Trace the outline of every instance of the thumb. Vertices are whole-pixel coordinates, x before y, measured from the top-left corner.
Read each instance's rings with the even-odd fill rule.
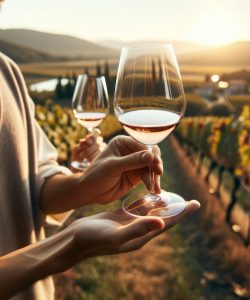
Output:
[[[92,135],[96,138],[100,136],[101,134],[101,132],[99,128],[94,128],[92,132]]]
[[[130,154],[126,156],[116,158],[115,161],[114,167],[115,169],[120,171],[121,172],[134,170],[142,168],[149,165],[149,164],[153,162],[154,158],[154,157],[151,151],[144,151],[146,150]]]
[[[158,230],[162,229],[165,225],[163,220],[161,218],[155,217],[142,217],[144,218],[139,218],[133,222],[125,226],[123,226],[123,228],[119,230],[120,237],[118,237],[121,243],[124,243],[137,238],[142,237],[148,233],[152,231]]]

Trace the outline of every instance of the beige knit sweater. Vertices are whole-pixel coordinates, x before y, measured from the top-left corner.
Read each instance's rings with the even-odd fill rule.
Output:
[[[17,66],[8,58],[4,55],[0,53],[0,256],[4,255],[19,248],[23,247],[44,238],[44,232],[43,228],[44,216],[40,210],[39,205],[39,195],[42,184],[47,177],[57,173],[71,173],[68,169],[58,166],[56,161],[57,157],[56,151],[37,124],[34,117],[34,109],[33,104],[29,97],[23,78]],[[26,290],[10,299],[21,300],[33,300],[37,299],[47,300],[54,299],[54,291],[52,279],[48,278],[38,282]]]

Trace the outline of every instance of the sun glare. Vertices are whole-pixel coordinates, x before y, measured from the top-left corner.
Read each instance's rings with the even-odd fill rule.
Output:
[[[191,30],[188,37],[192,40],[212,46],[217,46],[230,43],[235,40],[235,34],[238,30],[237,25],[233,16],[231,16],[226,12],[220,13],[214,14],[215,13],[205,14],[198,18],[194,22]]]
[[[220,77],[218,74],[213,74],[211,77],[211,81],[215,83],[219,81]]]

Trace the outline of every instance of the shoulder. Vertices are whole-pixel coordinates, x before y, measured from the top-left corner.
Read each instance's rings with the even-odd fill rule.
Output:
[[[4,74],[13,79],[17,80],[19,84],[25,85],[22,73],[18,66],[12,59],[1,52],[0,53],[0,69]]]
[[[21,71],[16,63],[10,58],[1,52],[0,53],[0,69],[3,73],[3,77],[4,76],[8,78],[8,80],[13,80],[17,82],[19,86],[23,86],[24,89],[26,89],[26,85],[22,74]]]
[[[1,64],[10,66],[12,68],[19,69],[17,65],[11,58],[4,54],[5,53],[0,52],[0,62]]]

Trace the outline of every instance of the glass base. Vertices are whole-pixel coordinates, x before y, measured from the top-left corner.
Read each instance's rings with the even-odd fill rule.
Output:
[[[155,216],[163,218],[171,217],[177,215],[183,211],[186,207],[186,203],[184,199],[179,195],[162,190],[160,194],[151,196],[151,194],[145,195],[140,195],[135,198],[134,194],[130,196],[123,201],[122,206],[125,212],[136,217],[141,216]]]
[[[85,160],[81,162],[77,161],[73,161],[71,164],[72,167],[77,170],[81,171],[85,171],[90,165],[90,163],[86,160]]]

